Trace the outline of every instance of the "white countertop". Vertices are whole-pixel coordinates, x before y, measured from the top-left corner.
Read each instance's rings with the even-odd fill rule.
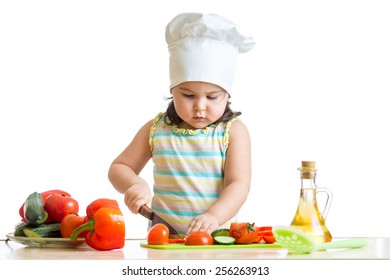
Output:
[[[108,260],[144,260],[148,259],[159,260],[208,259],[249,259],[253,260],[260,259],[309,259],[332,260],[339,259],[356,260],[363,259],[390,260],[390,237],[378,237],[374,238],[368,238],[369,242],[367,246],[359,249],[335,249],[324,251],[319,251],[308,254],[301,254],[289,253],[286,249],[278,248],[247,248],[243,249],[239,248],[229,249],[164,250],[144,248],[139,245],[142,240],[127,240],[124,248],[119,250],[105,251],[98,251],[91,248],[86,245],[70,248],[40,248],[28,247],[13,241],[5,242],[4,238],[0,242],[0,260],[10,260],[14,259],[25,260]],[[345,238],[334,238],[334,240],[347,239]]]

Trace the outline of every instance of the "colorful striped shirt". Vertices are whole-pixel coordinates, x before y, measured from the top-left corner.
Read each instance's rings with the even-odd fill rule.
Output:
[[[154,180],[152,209],[182,234],[186,232],[189,223],[194,217],[204,213],[219,197],[224,187],[224,168],[229,139],[229,130],[232,124],[237,118],[201,129],[183,129],[173,125],[167,125],[164,121],[164,113],[159,113],[156,117],[151,128],[149,141],[154,165]]]

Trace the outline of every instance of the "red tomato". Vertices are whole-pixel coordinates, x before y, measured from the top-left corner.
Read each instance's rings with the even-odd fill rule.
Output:
[[[204,231],[194,231],[187,236],[185,240],[185,245],[212,245],[214,244],[214,240],[213,238],[208,232]]]
[[[232,222],[230,228],[229,235],[235,238],[235,243],[238,244],[249,244],[253,243],[258,242],[260,241],[258,237],[258,230],[257,226],[254,225],[254,223],[240,222]]]
[[[70,213],[63,218],[61,222],[60,227],[61,236],[65,238],[69,238],[72,233],[75,229],[83,224],[84,224],[85,218],[74,213]],[[85,238],[88,232],[89,231],[83,231],[76,237],[81,238]],[[84,241],[80,241],[72,242],[74,241],[69,241],[70,243],[78,245],[84,243]]]
[[[79,210],[79,206],[77,201],[73,198],[62,194],[54,193],[49,196],[46,200],[44,207],[48,214],[48,219],[52,222],[58,222],[60,223],[65,216],[71,213],[73,213],[77,214]]]
[[[60,227],[61,236],[67,238],[69,238],[71,234],[74,230],[85,222],[85,217],[79,216],[80,215],[74,213],[70,213],[63,218],[61,222]],[[80,237],[84,237],[87,235],[88,231],[83,231],[77,236]]]
[[[148,233],[147,239],[147,243],[150,245],[165,245],[170,243],[168,241],[169,237],[169,230],[167,226],[163,224],[158,223],[151,227],[151,228]]]

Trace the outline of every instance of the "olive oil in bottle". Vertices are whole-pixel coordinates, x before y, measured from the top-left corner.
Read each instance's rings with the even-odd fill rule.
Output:
[[[315,161],[302,161],[302,166],[298,169],[301,173],[301,185],[299,203],[294,217],[291,223],[292,226],[303,231],[309,235],[318,243],[329,242],[332,240],[332,236],[325,224],[326,215],[329,209],[332,198],[332,194],[331,191],[325,188],[317,188],[315,181],[316,177]],[[320,212],[318,208],[316,196],[318,192],[325,192],[327,195],[327,199],[324,211]]]

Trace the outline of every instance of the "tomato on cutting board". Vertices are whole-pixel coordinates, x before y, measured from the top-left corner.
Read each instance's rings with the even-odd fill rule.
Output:
[[[153,226],[150,229],[147,236],[147,243],[150,245],[165,245],[169,244],[169,230],[167,226],[163,224],[159,223],[158,223]]]
[[[186,238],[185,241],[185,245],[213,245],[214,243],[214,239],[208,232],[204,231],[193,231],[195,232],[191,232]]]
[[[247,244],[256,243],[260,241],[258,234],[258,228],[254,223],[242,222],[232,222],[230,226],[229,236],[235,238],[235,243],[238,244]]]

